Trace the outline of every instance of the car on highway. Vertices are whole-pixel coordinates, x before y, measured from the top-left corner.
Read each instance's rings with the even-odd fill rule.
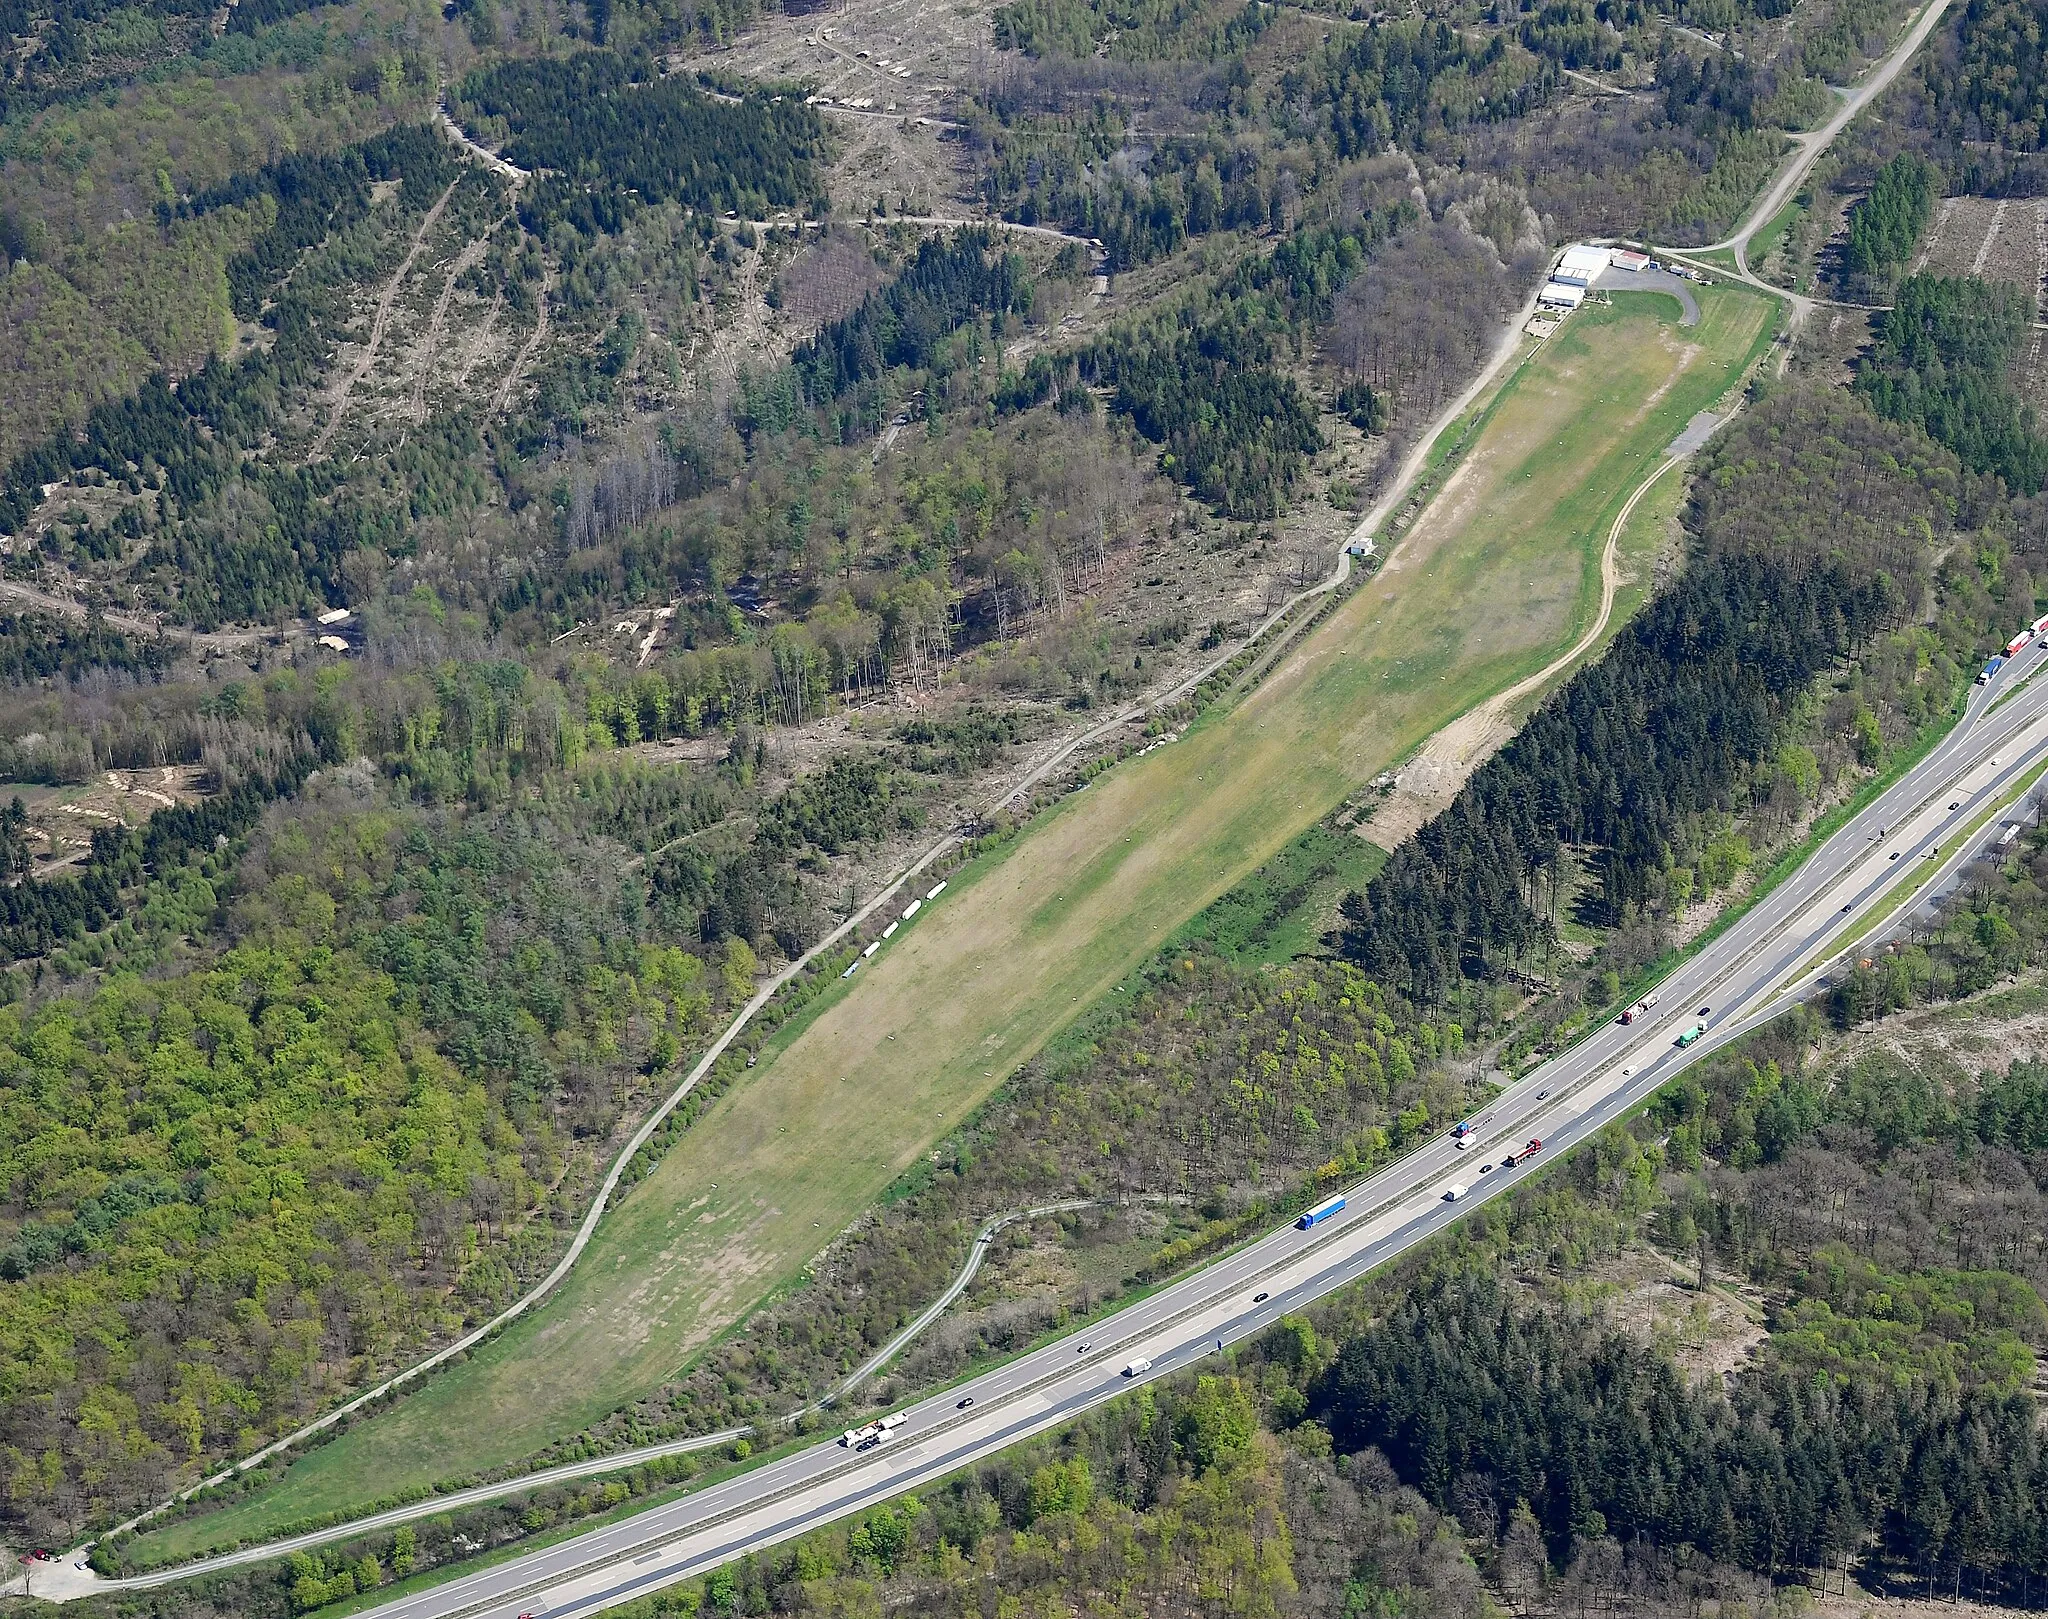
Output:
[[[1900,857],[1900,852],[1894,851],[1889,856],[1890,861],[1897,861]]]
[[[956,1404],[956,1409],[963,1410],[972,1407],[975,1403],[975,1396],[969,1395],[960,1399]]]
[[[1711,1011],[1710,1005],[1703,1005],[1698,1008],[1697,1016],[1704,1017],[1710,1015]]]
[[[1082,1340],[1076,1347],[1076,1353],[1087,1353],[1092,1347],[1092,1340]]]
[[[1956,801],[1952,801],[1947,808],[1952,811],[1958,809],[1960,806],[1960,800]]]
[[[1255,1295],[1251,1303],[1255,1304],[1263,1303],[1269,1299],[1270,1293],[1266,1291],[1262,1291]]]

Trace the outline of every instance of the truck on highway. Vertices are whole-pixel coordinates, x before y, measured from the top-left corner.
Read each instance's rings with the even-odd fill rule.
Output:
[[[1542,1149],[1542,1142],[1540,1138],[1531,1138],[1525,1147],[1517,1151],[1510,1151],[1503,1161],[1503,1167],[1512,1168],[1525,1162]]]
[[[2007,659],[2003,655],[1994,655],[1986,664],[1975,679],[1977,685],[1987,685],[1996,675]]]
[[[860,1451],[870,1450],[879,1445],[907,1421],[907,1414],[896,1411],[876,1421],[858,1428],[846,1430],[839,1440],[840,1446]]]
[[[2016,654],[2028,644],[2033,638],[2033,631],[2029,628],[2021,631],[2017,634],[2005,645],[2005,656],[2009,658]]]
[[[1453,1183],[1442,1193],[1442,1200],[1448,1202],[1455,1202],[1460,1200],[1466,1195],[1468,1190],[1467,1186],[1461,1183]]]
[[[1145,1357],[1139,1357],[1126,1364],[1122,1370],[1121,1375],[1126,1378],[1134,1378],[1151,1369],[1153,1364],[1152,1359]]]
[[[1639,1017],[1644,1015],[1659,1002],[1659,994],[1652,992],[1624,1011],[1619,1020],[1623,1025],[1630,1025]]]
[[[1296,1223],[1298,1229],[1307,1230],[1337,1214],[1346,1206],[1346,1200],[1341,1194],[1327,1200],[1302,1214]]]
[[[1705,1033],[1704,1024],[1695,1024],[1680,1035],[1675,1041],[1675,1045],[1682,1049],[1690,1046],[1699,1040]]]

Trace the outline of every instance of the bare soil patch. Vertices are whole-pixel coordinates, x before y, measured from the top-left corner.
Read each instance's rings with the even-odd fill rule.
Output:
[[[106,828],[139,826],[159,809],[200,802],[207,796],[200,788],[201,772],[197,766],[176,765],[132,770],[110,770],[80,785],[55,787],[26,784],[0,784],[0,798],[20,797],[28,814],[35,877],[45,877],[81,865],[90,853],[93,831]]]
[[[1974,273],[1992,232],[2001,204],[1995,199],[1968,196],[1948,198],[1922,255],[1920,267],[1925,273],[1954,276]]]
[[[2043,201],[2037,198],[2001,202],[1994,214],[1993,227],[1980,247],[1972,273],[1989,280],[2009,282],[2025,289],[2038,308],[2041,279],[2041,236],[2043,220]]]
[[[1632,1248],[1596,1269],[1582,1290],[1603,1306],[1616,1327],[1669,1354],[1690,1383],[1728,1382],[1768,1336],[1761,1301],[1710,1276],[1706,1292],[1698,1291],[1696,1277],[1664,1255]]]
[[[943,120],[955,90],[981,82],[993,57],[992,5],[977,3],[926,4],[921,0],[846,0],[828,10],[774,12],[725,47],[679,57],[676,64],[688,68],[715,66],[757,79],[800,82],[837,101],[870,101],[873,107],[836,114],[834,121],[849,138],[862,110],[876,115],[864,121],[888,127],[892,110],[899,120]]]
[[[1872,1029],[1850,1033],[1838,1049],[1845,1062],[1867,1051],[1878,1050],[1915,1065],[1941,1067],[1956,1072],[2006,1071],[2016,1062],[2041,1060],[2048,1055],[2048,977],[2034,975],[1956,1005],[1894,1014]]]
[[[807,244],[779,279],[783,313],[793,322],[815,329],[850,314],[868,293],[886,284],[887,276],[865,244],[848,231],[836,230]]]

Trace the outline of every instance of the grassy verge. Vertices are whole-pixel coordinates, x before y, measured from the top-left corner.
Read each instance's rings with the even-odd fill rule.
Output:
[[[1752,265],[1761,265],[1781,244],[1792,227],[1805,211],[1805,203],[1796,197],[1787,202],[1753,237],[1749,246],[1749,257]]]
[[[1579,314],[1498,392],[1464,455],[1382,572],[1357,590],[1236,706],[1204,715],[1175,743],[1126,762],[1052,808],[1021,837],[956,872],[947,896],[858,975],[778,1033],[752,1076],[722,1097],[606,1221],[583,1261],[548,1302],[411,1398],[295,1463],[277,1487],[160,1532],[172,1554],[518,1459],[673,1375],[768,1295],[797,1277],[830,1240],[1010,1073],[1186,923],[1448,719],[1548,662],[1584,628],[1590,574],[1616,510],[1690,416],[1718,401],[1770,342],[1774,301],[1741,289],[1706,291],[1700,328],[1679,331],[1671,299],[1636,294]]]
[[[1731,274],[1737,273],[1740,269],[1733,249],[1719,248],[1710,250],[1697,250],[1683,249],[1677,250],[1677,255],[1688,261],[1725,271]]]

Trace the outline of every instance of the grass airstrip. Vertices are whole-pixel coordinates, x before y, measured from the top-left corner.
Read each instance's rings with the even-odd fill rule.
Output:
[[[1198,721],[1179,741],[1112,769],[1043,815],[1022,838],[959,872],[947,893],[718,1102],[605,1221],[591,1248],[553,1297],[463,1364],[296,1462],[274,1487],[154,1534],[154,1556],[178,1555],[522,1458],[665,1381],[782,1285],[1009,1074],[1194,915],[1445,722],[1545,664],[1584,631],[1599,603],[1599,555],[1622,504],[1693,415],[1719,402],[1770,342],[1776,303],[1742,289],[1703,291],[1701,324],[1681,329],[1675,300],[1639,293],[1581,310],[1495,393],[1469,450],[1384,566],[1236,705]],[[1680,478],[1673,473],[1655,513],[1667,522]]]

